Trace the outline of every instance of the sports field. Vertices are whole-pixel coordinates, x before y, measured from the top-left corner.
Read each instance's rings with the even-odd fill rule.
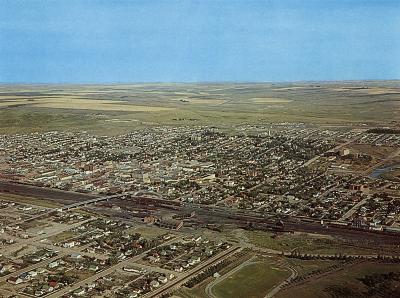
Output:
[[[290,276],[289,271],[273,262],[266,259],[262,259],[250,263],[226,278],[217,284],[212,288],[212,292],[216,297],[225,298],[235,297],[240,298],[261,298],[265,296],[269,290],[283,281]]]

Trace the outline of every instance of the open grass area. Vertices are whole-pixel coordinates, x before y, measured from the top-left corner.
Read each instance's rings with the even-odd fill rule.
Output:
[[[287,259],[287,262],[293,266],[296,270],[299,276],[305,275],[311,272],[318,270],[322,270],[329,267],[340,263],[340,261],[332,260],[309,260],[291,259]]]
[[[38,108],[68,109],[92,110],[101,111],[117,111],[140,112],[148,112],[167,111],[172,110],[172,108],[166,107],[149,106],[141,105],[136,105],[128,104],[122,101],[90,100],[86,99],[74,98],[56,98],[49,100],[43,100],[38,103],[33,104],[33,107]]]
[[[328,250],[332,249],[332,240],[326,238],[318,237],[312,237],[305,234],[286,234],[280,235],[274,238],[273,237],[274,234],[268,232],[262,231],[245,231],[245,236],[249,239],[250,243],[252,243],[257,246],[262,247],[279,250],[289,251],[295,249],[300,252],[305,251],[309,252],[314,251],[320,251],[328,249]]]
[[[73,238],[79,235],[79,234],[76,233],[69,230],[65,231],[64,231],[49,238],[49,239],[52,243],[56,243],[67,240],[71,238]]]
[[[340,253],[347,253],[351,254],[354,253],[361,254],[374,252],[374,249],[368,249],[344,243],[342,241],[327,237],[318,235],[311,235],[299,233],[293,234],[284,234],[274,238],[272,233],[261,231],[243,231],[244,236],[247,238],[249,242],[259,247],[272,249],[280,251],[290,251],[295,250],[301,253],[333,254]]]
[[[0,200],[3,200],[18,203],[25,204],[34,205],[47,208],[55,208],[61,206],[61,205],[54,202],[48,201],[38,198],[23,196],[12,194],[8,194],[0,193]]]
[[[145,226],[144,224],[142,225],[135,226],[127,230],[128,235],[129,234],[133,234],[138,233],[142,235],[143,237],[148,238],[154,238],[158,236],[164,235],[168,233],[168,230],[160,228],[157,228],[159,227],[153,225],[151,226]]]
[[[287,99],[282,98],[278,98],[262,97],[255,97],[257,98],[253,98],[249,99],[253,102],[258,103],[288,103],[292,101]]]
[[[319,297],[360,297],[399,297],[397,296],[386,296],[381,292],[382,295],[375,296],[368,292],[370,289],[363,283],[361,279],[368,275],[395,272],[400,272],[400,264],[393,264],[366,262],[364,263],[358,264],[344,270],[335,272],[325,276],[312,278],[306,283],[296,286],[281,292],[276,295],[277,298],[289,298],[294,297],[298,298]],[[391,284],[392,287],[400,286],[399,282]]]
[[[185,298],[202,298],[206,297],[205,290],[207,284],[203,283],[205,284],[203,284],[192,289],[182,288],[178,290],[175,294],[176,296],[174,297]],[[208,278],[207,281],[210,282],[212,278]]]
[[[182,287],[177,291],[175,293],[176,297],[185,298],[202,298],[207,296],[206,292],[207,286],[216,279],[212,276],[206,279],[192,288]],[[229,265],[218,272],[222,276],[229,273],[231,270],[235,270],[239,265],[245,262],[254,256],[254,254],[250,252],[240,256],[235,255],[230,258],[234,258],[234,262],[229,264]]]
[[[233,297],[238,298],[259,298],[264,297],[269,290],[287,278],[290,274],[286,269],[278,267],[275,263],[265,259],[261,259],[245,266],[216,285],[212,288],[212,292],[218,297],[223,298],[229,298]]]

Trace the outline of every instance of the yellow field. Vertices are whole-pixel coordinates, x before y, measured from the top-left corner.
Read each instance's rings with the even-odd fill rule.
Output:
[[[363,89],[358,89],[343,87],[340,88],[328,88],[328,90],[329,90],[337,92],[344,92],[344,91],[357,93],[358,94],[378,95],[385,94],[399,94],[400,90],[399,89],[391,88],[371,87]]]
[[[88,99],[84,99],[77,97],[70,96],[72,97],[37,98],[25,99],[17,99],[12,101],[8,101],[0,102],[0,107],[3,106],[5,107],[23,104],[30,104],[34,107],[45,108],[72,109],[91,110],[114,111],[121,111],[144,112],[152,112],[173,110],[173,108],[166,107],[148,106],[134,105],[127,103],[129,102],[121,101]]]
[[[305,86],[290,86],[292,87],[287,87],[275,88],[271,90],[278,91],[287,91],[296,90],[307,89],[307,87]]]
[[[24,104],[28,104],[33,103],[26,100],[15,100],[11,101],[8,101],[0,102],[0,107],[7,107],[11,106]]]
[[[221,104],[226,102],[225,100],[215,99],[196,99],[178,98],[175,98],[170,100],[177,101],[183,100],[188,102],[186,103],[197,104]]]
[[[288,103],[293,101],[291,100],[290,100],[282,98],[275,98],[261,97],[257,97],[259,98],[254,98],[250,99],[252,102],[257,103]]]

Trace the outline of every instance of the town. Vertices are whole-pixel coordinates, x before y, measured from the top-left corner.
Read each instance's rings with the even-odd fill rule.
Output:
[[[399,256],[392,253],[400,232],[400,134],[392,129],[375,130],[360,127],[349,129],[326,129],[301,123],[277,123],[265,125],[244,125],[229,129],[204,126],[176,127],[163,126],[148,128],[117,136],[101,136],[83,132],[52,132],[6,135],[0,135],[0,189],[1,201],[0,217],[1,227],[0,288],[5,297],[96,297],[102,293],[108,297],[167,297],[182,285],[194,285],[225,267],[234,266],[234,259],[246,258],[255,248],[230,237],[224,231],[237,228],[281,235],[287,233],[318,233],[340,238],[347,245],[364,245],[364,249],[372,249],[377,240],[385,247],[385,257],[397,262]],[[269,253],[304,259],[304,252],[270,249]],[[351,260],[364,256],[345,254]],[[370,252],[365,258],[375,258]],[[328,254],[324,258],[338,258]]]

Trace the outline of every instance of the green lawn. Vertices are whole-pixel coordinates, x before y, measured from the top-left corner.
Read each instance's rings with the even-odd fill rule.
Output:
[[[270,237],[274,234],[263,231],[245,231],[245,235],[249,240],[252,243],[260,247],[264,247],[273,249],[278,250],[282,250],[286,251],[291,250],[296,248],[300,251],[306,250],[307,251],[313,251],[319,249],[325,249],[332,248],[332,240],[307,236],[306,234],[298,234],[294,235],[288,234],[281,235],[275,238]]]
[[[322,270],[328,267],[341,263],[341,261],[333,260],[304,260],[296,259],[292,258],[294,259],[287,259],[287,262],[293,266],[296,270],[297,271],[299,276],[305,275],[311,272],[318,270]]]
[[[213,292],[217,297],[224,298],[233,298],[231,297],[240,298],[255,298],[264,297],[268,291],[270,289],[281,282],[291,274],[286,269],[277,267],[270,261],[263,260],[256,263],[252,263],[244,267],[213,287]]]
[[[295,249],[299,252],[309,253],[324,254],[347,253],[363,253],[367,254],[375,251],[374,247],[370,249],[355,246],[351,246],[338,240],[319,237],[315,237],[304,234],[287,234],[281,235],[275,238],[270,237],[274,234],[263,231],[244,231],[244,234],[249,242],[259,247],[272,249],[280,251],[290,251]]]
[[[14,194],[9,194],[1,193],[0,196],[0,200],[4,200],[13,202],[17,203],[34,205],[47,208],[53,208],[61,206],[61,205],[44,199],[18,195]]]
[[[76,233],[69,230],[67,230],[51,237],[48,239],[54,243],[55,243],[67,240],[74,237],[78,236],[79,234]]]
[[[324,297],[329,298],[334,296],[327,289],[334,287],[339,289],[342,293],[342,297],[367,297],[368,288],[364,285],[360,279],[368,275],[392,272],[400,272],[400,264],[389,264],[374,262],[367,262],[355,265],[319,278],[315,277],[311,279],[307,282],[278,293],[275,297],[280,298],[289,298],[294,297],[298,298],[319,297]],[[399,281],[395,286],[400,285]]]

